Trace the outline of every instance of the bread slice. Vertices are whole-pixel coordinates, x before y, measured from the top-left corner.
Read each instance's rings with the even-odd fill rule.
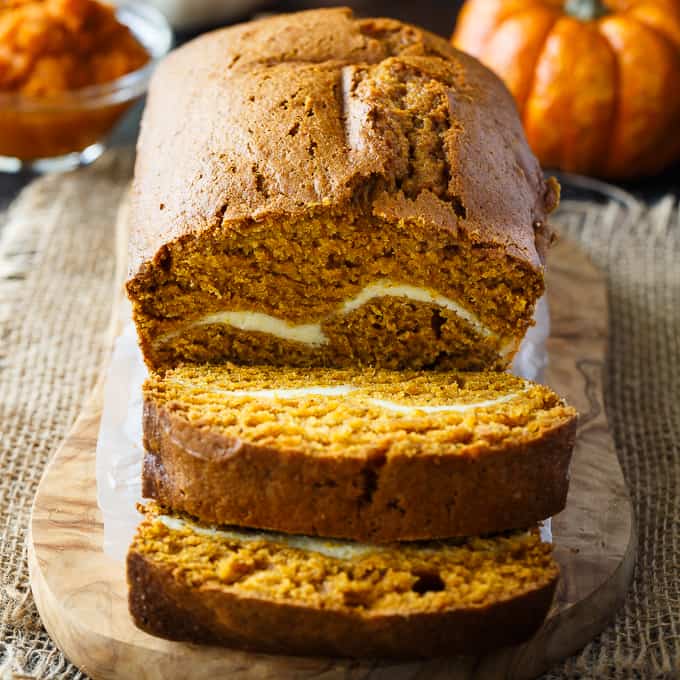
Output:
[[[461,373],[344,369],[307,369],[223,366],[185,366],[149,378],[144,387],[144,436],[143,495],[206,522],[244,526],[309,535],[332,536],[372,542],[442,538],[475,535],[528,526],[563,509],[568,491],[568,469],[575,436],[576,412],[548,388],[504,373]]]
[[[185,362],[199,363],[229,360],[236,363],[311,366],[377,365],[388,368],[506,368],[531,321],[534,305],[544,288],[544,258],[550,234],[546,218],[558,201],[558,183],[546,180],[528,146],[512,97],[493,73],[431,32],[390,19],[358,19],[347,9],[327,9],[269,18],[207,34],[173,52],[154,74],[142,125],[131,205],[130,276],[127,287],[144,357],[151,369],[164,369]]]
[[[549,609],[559,572],[548,543],[542,541],[537,528],[492,537],[412,544],[373,545],[201,525],[175,514],[169,515],[152,503],[132,543],[127,560],[130,611],[137,626],[154,635],[176,640],[226,645],[267,652],[301,655],[416,657],[477,653],[528,639],[540,625]]]

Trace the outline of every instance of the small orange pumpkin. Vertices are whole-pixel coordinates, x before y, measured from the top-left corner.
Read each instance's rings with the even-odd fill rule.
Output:
[[[453,45],[479,58],[502,78],[516,99],[530,146],[544,166],[613,179],[624,179],[656,174],[680,157],[680,0],[478,0],[466,0],[452,38]]]

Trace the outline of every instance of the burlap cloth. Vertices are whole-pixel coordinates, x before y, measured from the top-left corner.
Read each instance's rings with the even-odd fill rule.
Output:
[[[131,173],[130,153],[118,152],[105,157],[93,167],[74,174],[46,178],[32,184],[0,219],[0,303],[0,678],[84,678],[62,655],[45,633],[29,592],[25,537],[32,499],[45,463],[61,442],[93,385],[107,353],[114,274],[114,222],[117,205]],[[624,227],[618,211],[584,203],[563,228],[582,244],[608,276],[611,324],[606,403],[619,454],[634,503],[639,535],[638,567],[632,589],[612,625],[580,653],[552,670],[545,678],[680,678],[680,218],[674,200],[667,196]]]

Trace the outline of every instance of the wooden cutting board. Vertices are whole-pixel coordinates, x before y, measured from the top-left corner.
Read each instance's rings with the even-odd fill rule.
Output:
[[[552,325],[546,381],[576,407],[581,415],[571,474],[571,486],[567,509],[553,520],[553,534],[562,578],[548,619],[536,636],[525,644],[482,657],[460,657],[403,664],[376,661],[273,656],[159,640],[135,628],[127,612],[125,568],[102,553],[103,525],[96,501],[95,449],[102,406],[102,382],[43,475],[33,508],[29,540],[29,561],[33,594],[47,630],[69,659],[93,678],[168,680],[189,678],[274,679],[340,678],[369,680],[502,679],[533,678],[583,646],[607,624],[623,598],[633,574],[636,544],[631,506],[607,422],[602,388],[607,326],[606,290],[602,276],[575,245],[563,241],[552,251],[548,276]]]

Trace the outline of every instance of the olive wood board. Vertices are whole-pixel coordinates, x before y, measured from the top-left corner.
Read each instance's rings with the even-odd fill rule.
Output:
[[[371,680],[510,679],[535,678],[561,659],[575,653],[605,627],[622,600],[632,577],[637,547],[631,505],[608,426],[603,400],[603,375],[607,336],[607,304],[604,278],[575,244],[563,240],[554,247],[547,272],[552,329],[548,347],[550,361],[545,380],[581,412],[572,470],[567,509],[553,519],[554,550],[562,572],[552,609],[540,631],[528,642],[479,657],[454,657],[403,663],[387,661],[265,655],[229,649],[172,642],[150,636],[135,627],[128,613],[125,568],[102,553],[103,525],[96,499],[95,450],[102,405],[102,380],[69,435],[44,472],[33,507],[29,539],[29,560],[32,590],[46,629],[70,660],[94,679],[127,678],[155,680],[228,678],[233,679],[282,679],[335,678]]]

